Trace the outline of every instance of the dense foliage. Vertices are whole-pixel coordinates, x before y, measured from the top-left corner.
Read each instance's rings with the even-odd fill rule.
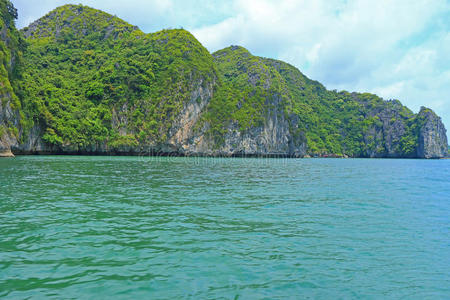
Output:
[[[0,0],[0,102],[1,100],[0,107],[5,107],[7,103],[14,110],[20,110],[20,102],[14,91],[16,90],[16,79],[18,79],[20,75],[20,65],[22,50],[24,46],[24,42],[21,35],[17,30],[14,23],[17,16],[17,11],[9,0]],[[0,118],[0,138],[6,133],[13,135],[18,136],[18,128],[13,124],[11,120],[7,120]]]
[[[320,155],[330,154],[356,156],[368,156],[387,155],[383,127],[387,128],[398,122],[403,130],[401,136],[393,136],[392,151],[413,155],[417,144],[417,134],[414,114],[397,100],[385,101],[375,95],[330,91],[326,90],[320,83],[309,79],[293,66],[278,60],[255,57],[242,47],[232,46],[214,53],[215,61],[220,72],[220,78],[224,83],[217,94],[212,100],[206,117],[213,126],[214,132],[219,136],[225,132],[230,123],[234,121],[238,123],[242,131],[261,124],[266,114],[270,112],[275,104],[281,107],[285,117],[291,119],[295,115],[298,122],[292,123],[292,133],[303,132],[307,135],[308,153]]]
[[[21,87],[25,110],[30,127],[36,124],[42,124],[46,129],[44,140],[49,143],[58,145],[69,144],[79,148],[89,145],[106,143],[113,147],[128,146],[165,140],[174,117],[190,97],[190,86],[200,79],[211,80],[216,76],[212,59],[206,49],[200,45],[190,33],[184,30],[165,30],[152,34],[145,34],[136,28],[106,13],[84,6],[67,5],[57,9],[24,30],[29,44],[28,49],[25,54],[25,71]]]
[[[283,80],[275,69],[265,64],[261,58],[253,56],[245,49],[241,47],[233,46],[228,48],[221,50],[213,54],[219,71],[219,85],[215,95],[209,104],[207,112],[204,117],[211,126],[211,131],[219,141],[222,136],[232,122],[236,122],[242,132],[252,127],[262,126],[266,115],[272,108],[273,104],[278,98],[286,100],[287,98],[285,94],[286,90]]]

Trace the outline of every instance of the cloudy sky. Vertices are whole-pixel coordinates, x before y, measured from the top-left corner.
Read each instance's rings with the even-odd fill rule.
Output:
[[[232,45],[242,45],[256,55],[280,59],[295,65],[310,78],[318,80],[331,89],[377,93],[386,99],[398,99],[417,113],[421,105],[432,108],[443,118],[446,128],[450,129],[450,0],[313,0],[151,0],[77,0],[73,1],[59,0],[11,0],[19,11],[18,27],[23,27],[56,7],[67,3],[84,4],[115,14],[146,32],[153,32],[165,28],[185,28],[192,32],[211,52]]]

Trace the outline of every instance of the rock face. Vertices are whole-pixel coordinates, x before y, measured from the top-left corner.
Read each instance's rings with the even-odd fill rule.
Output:
[[[306,153],[307,148],[305,139],[303,135],[295,136],[290,129],[289,121],[275,109],[273,111],[269,111],[261,126],[254,127],[243,133],[236,122],[232,122],[226,128],[226,132],[223,136],[223,142],[218,145],[214,139],[206,133],[199,134],[193,139],[194,143],[186,147],[193,150],[189,154],[196,154],[218,156],[257,156],[280,157],[303,157]]]
[[[226,81],[232,82],[237,78],[245,76],[246,80],[245,84],[248,89],[252,91],[248,96],[250,98],[259,91],[263,96],[259,99],[265,103],[261,112],[262,120],[253,123],[242,131],[242,125],[232,116],[222,124],[223,130],[219,138],[210,132],[210,128],[214,122],[214,118],[208,118],[201,130],[194,131],[194,137],[188,140],[189,144],[185,146],[191,154],[230,156],[259,156],[282,157],[303,157],[307,150],[306,139],[302,133],[295,132],[299,121],[295,114],[286,114],[286,104],[282,94],[273,91],[274,75],[267,70],[262,58],[258,58],[254,61],[254,57],[244,48],[237,46],[231,46],[228,51],[223,51],[213,55],[219,67],[220,72],[225,72]],[[238,69],[229,75],[226,68],[221,68],[223,62],[230,62],[233,67]],[[213,100],[214,94],[208,94],[203,108],[203,113],[208,113],[208,104]],[[248,100],[244,98],[238,101],[233,109],[240,109]],[[201,123],[202,115],[198,114],[199,119],[193,123]],[[236,55],[243,60],[236,60]]]
[[[418,117],[420,121],[419,138],[418,140],[417,157],[424,158],[440,158],[448,156],[448,143],[446,134],[446,130],[441,120],[432,110],[422,107],[419,113]]]
[[[19,142],[17,136],[13,133],[10,126],[13,126],[13,128],[17,128],[18,124],[19,117],[18,113],[13,111],[11,108],[10,99],[9,95],[3,95],[3,99],[0,95],[0,157],[12,157],[11,147],[18,146]]]
[[[307,148],[305,140],[303,136],[296,137],[291,133],[288,120],[278,114],[276,110],[268,113],[264,121],[262,126],[253,128],[242,134],[239,129],[239,127],[236,123],[232,123],[228,128],[227,132],[224,136],[224,144],[220,147],[218,151],[209,151],[210,153],[219,155],[250,156],[291,157],[303,157],[306,153]]]
[[[376,121],[369,125],[363,133],[363,139],[366,146],[365,151],[362,156],[373,158],[415,158],[417,153],[415,144],[405,145],[404,136],[410,136],[416,138],[416,134],[410,133],[411,129],[408,123],[412,123],[416,117],[413,113],[399,103],[401,102],[395,100],[386,102],[386,105],[376,108],[370,108],[370,104],[358,98],[358,95],[354,95],[358,102],[362,103],[367,110],[366,117],[375,119]]]

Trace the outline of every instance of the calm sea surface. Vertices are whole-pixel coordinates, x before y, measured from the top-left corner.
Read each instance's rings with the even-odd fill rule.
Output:
[[[0,298],[15,299],[65,298],[88,299],[149,299],[212,298],[235,299],[363,298],[376,299],[393,298],[450,299],[450,160],[316,159],[248,159],[103,157],[29,156],[0,160]]]

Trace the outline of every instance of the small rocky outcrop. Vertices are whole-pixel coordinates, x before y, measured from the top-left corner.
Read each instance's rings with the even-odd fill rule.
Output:
[[[433,111],[425,107],[421,107],[421,109],[417,117],[419,126],[418,146],[417,151],[417,157],[422,158],[440,158],[444,157],[448,155],[448,142],[446,134],[446,130],[442,122],[440,117],[436,115]]]

